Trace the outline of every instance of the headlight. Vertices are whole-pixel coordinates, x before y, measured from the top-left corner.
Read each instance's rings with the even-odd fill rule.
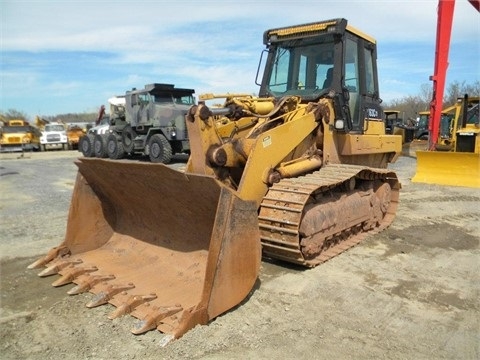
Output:
[[[344,120],[342,119],[337,119],[334,124],[335,128],[335,129],[339,130],[343,130],[345,125],[344,124]]]

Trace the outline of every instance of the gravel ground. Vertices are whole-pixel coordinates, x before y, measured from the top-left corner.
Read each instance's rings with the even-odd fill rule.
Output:
[[[113,309],[110,305],[88,310],[84,305],[93,296],[89,293],[71,297],[66,294],[69,287],[51,288],[52,278],[38,278],[35,271],[25,269],[27,265],[62,240],[76,172],[73,162],[80,153],[73,151],[54,151],[45,153],[0,154],[0,269],[1,273],[0,350],[2,359],[238,359],[373,359],[480,359],[480,286],[479,213],[480,191],[476,189],[420,184],[412,184],[410,180],[415,171],[415,158],[404,156],[391,166],[397,173],[402,183],[401,200],[396,220],[386,231],[368,238],[358,246],[313,269],[307,270],[272,262],[263,262],[258,283],[247,299],[234,309],[218,317],[205,326],[197,326],[183,337],[164,346],[164,336],[155,330],[140,336],[133,336],[129,331],[135,320],[131,317],[109,320],[106,315]],[[174,166],[182,169],[186,161],[178,158]]]

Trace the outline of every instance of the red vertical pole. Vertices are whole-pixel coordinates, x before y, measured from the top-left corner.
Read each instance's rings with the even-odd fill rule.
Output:
[[[430,78],[433,82],[433,95],[430,107],[430,113],[429,130],[430,134],[429,141],[429,149],[434,150],[438,139],[444,92],[445,88],[446,72],[448,65],[448,59],[452,26],[455,0],[439,0],[438,7],[437,29],[436,38],[436,44],[434,68],[434,74]]]

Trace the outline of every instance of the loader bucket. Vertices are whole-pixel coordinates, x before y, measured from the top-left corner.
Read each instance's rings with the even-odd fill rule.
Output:
[[[426,183],[433,184],[468,187],[475,188],[480,188],[480,155],[475,153],[455,152],[423,151],[417,151],[417,170],[415,175],[412,179],[412,182]]]
[[[55,273],[63,275],[52,284],[58,286],[72,282],[77,285],[67,292],[73,294],[88,291],[96,294],[86,306],[94,307],[108,302],[117,307],[108,317],[113,318],[129,313],[141,321],[131,330],[136,334],[155,329],[177,338],[198,324],[203,324],[238,304],[249,294],[257,279],[261,257],[261,249],[256,204],[239,199],[234,192],[210,176],[187,174],[159,164],[88,158],[82,158],[75,162],[79,169],[72,197],[65,241],[29,267],[48,266],[39,276]]]

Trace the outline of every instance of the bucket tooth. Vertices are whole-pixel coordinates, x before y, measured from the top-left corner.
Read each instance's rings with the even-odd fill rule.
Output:
[[[107,303],[117,294],[134,288],[135,286],[131,283],[125,285],[116,285],[114,284],[110,285],[104,290],[95,295],[94,299],[85,305],[90,308],[99,306]]]
[[[45,277],[57,274],[59,272],[63,269],[67,267],[72,265],[76,265],[82,263],[82,260],[78,259],[78,260],[71,261],[65,260],[60,260],[55,262],[51,265],[39,273],[38,274],[39,277]]]
[[[87,275],[86,279],[80,282],[74,287],[67,292],[67,294],[71,295],[75,295],[89,291],[93,286],[101,282],[105,282],[116,279],[114,275],[95,275],[85,274]]]
[[[72,265],[71,267],[66,269],[61,277],[52,283],[52,286],[56,287],[68,284],[72,282],[77,277],[85,273],[95,272],[99,269],[95,266],[87,268],[83,267],[76,267]]]
[[[45,265],[54,259],[58,257],[62,257],[69,254],[71,252],[70,251],[66,246],[62,245],[62,246],[55,247],[49,250],[49,252],[43,257],[37,260],[31,264],[26,268],[31,269],[39,268]]]
[[[175,314],[183,310],[181,305],[178,304],[174,306],[164,307],[155,307],[139,322],[135,326],[131,331],[133,334],[138,335],[157,328],[161,321],[162,320],[167,317]]]
[[[150,294],[148,295],[133,295],[128,298],[126,302],[117,307],[113,312],[108,315],[108,319],[114,319],[124,315],[129,314],[137,307],[142,304],[157,298],[156,294]]]

